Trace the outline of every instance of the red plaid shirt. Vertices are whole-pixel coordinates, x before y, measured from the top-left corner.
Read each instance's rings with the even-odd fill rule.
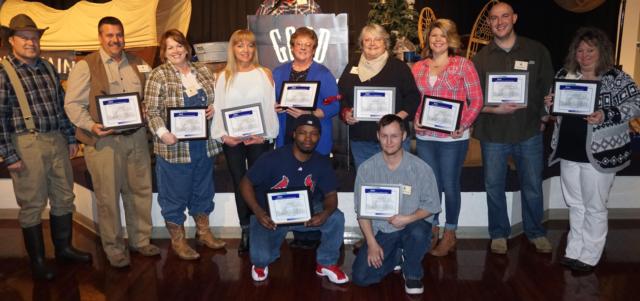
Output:
[[[445,69],[439,74],[433,88],[429,83],[429,74],[430,68],[427,63],[426,59],[418,62],[411,68],[418,88],[423,96],[426,95],[464,101],[464,106],[461,121],[461,126],[465,129],[471,127],[482,108],[483,104],[483,95],[478,75],[474,67],[472,62],[460,56],[449,57],[449,62]],[[431,136],[444,138],[450,135],[438,132],[424,129],[417,129],[416,134],[420,136]],[[421,102],[416,114],[414,122],[418,122],[422,111],[423,102]]]

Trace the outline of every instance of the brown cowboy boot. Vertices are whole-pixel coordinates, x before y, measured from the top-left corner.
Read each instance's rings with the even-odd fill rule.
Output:
[[[196,224],[197,229],[196,234],[196,241],[200,244],[205,245],[209,248],[214,249],[220,249],[225,247],[227,243],[222,240],[215,238],[209,227],[209,216],[203,214],[194,216]]]
[[[445,230],[442,238],[436,248],[432,249],[430,252],[431,255],[438,257],[446,256],[447,254],[455,248],[456,242],[455,230]]]
[[[199,258],[201,256],[189,246],[186,240],[184,226],[168,222],[166,222],[166,226],[171,236],[171,242],[172,248],[177,255],[182,259],[187,260],[194,260]]]
[[[441,229],[437,226],[433,226],[432,229],[431,244],[430,246],[431,250],[435,249],[438,242],[440,230]]]

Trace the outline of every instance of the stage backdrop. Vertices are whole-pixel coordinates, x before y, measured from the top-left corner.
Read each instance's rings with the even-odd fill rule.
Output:
[[[313,60],[328,67],[335,77],[339,78],[348,61],[348,33],[347,14],[312,14],[310,15],[296,15],[262,16],[251,15],[247,17],[249,29],[255,33],[260,62],[263,65],[272,69],[282,64],[293,60],[289,42],[292,35],[298,27],[306,26],[312,28],[318,36],[318,46]]]

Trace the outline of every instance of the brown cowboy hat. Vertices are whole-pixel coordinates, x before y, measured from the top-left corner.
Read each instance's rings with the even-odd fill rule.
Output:
[[[18,14],[11,19],[8,27],[3,25],[3,27],[9,30],[9,36],[13,36],[16,31],[38,31],[41,37],[44,32],[48,27],[42,29],[38,28],[34,21],[28,16],[25,14]]]

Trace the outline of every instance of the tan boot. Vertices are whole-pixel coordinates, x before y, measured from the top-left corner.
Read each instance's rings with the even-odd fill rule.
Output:
[[[194,217],[196,224],[197,228],[196,235],[196,241],[200,244],[205,245],[212,249],[220,249],[225,247],[227,243],[222,240],[215,238],[209,227],[209,217],[203,214],[202,215],[198,215]]]
[[[167,222],[166,226],[171,236],[171,242],[172,248],[177,255],[182,259],[187,260],[194,260],[199,258],[201,256],[189,246],[185,238],[185,230],[183,225],[178,225],[173,223]]]
[[[446,256],[449,252],[455,249],[456,241],[455,230],[445,230],[442,238],[436,248],[433,248],[430,252],[431,255],[438,257]]]
[[[438,242],[440,232],[440,228],[437,226],[433,226],[435,227],[432,227],[431,247],[431,250],[435,249]]]

